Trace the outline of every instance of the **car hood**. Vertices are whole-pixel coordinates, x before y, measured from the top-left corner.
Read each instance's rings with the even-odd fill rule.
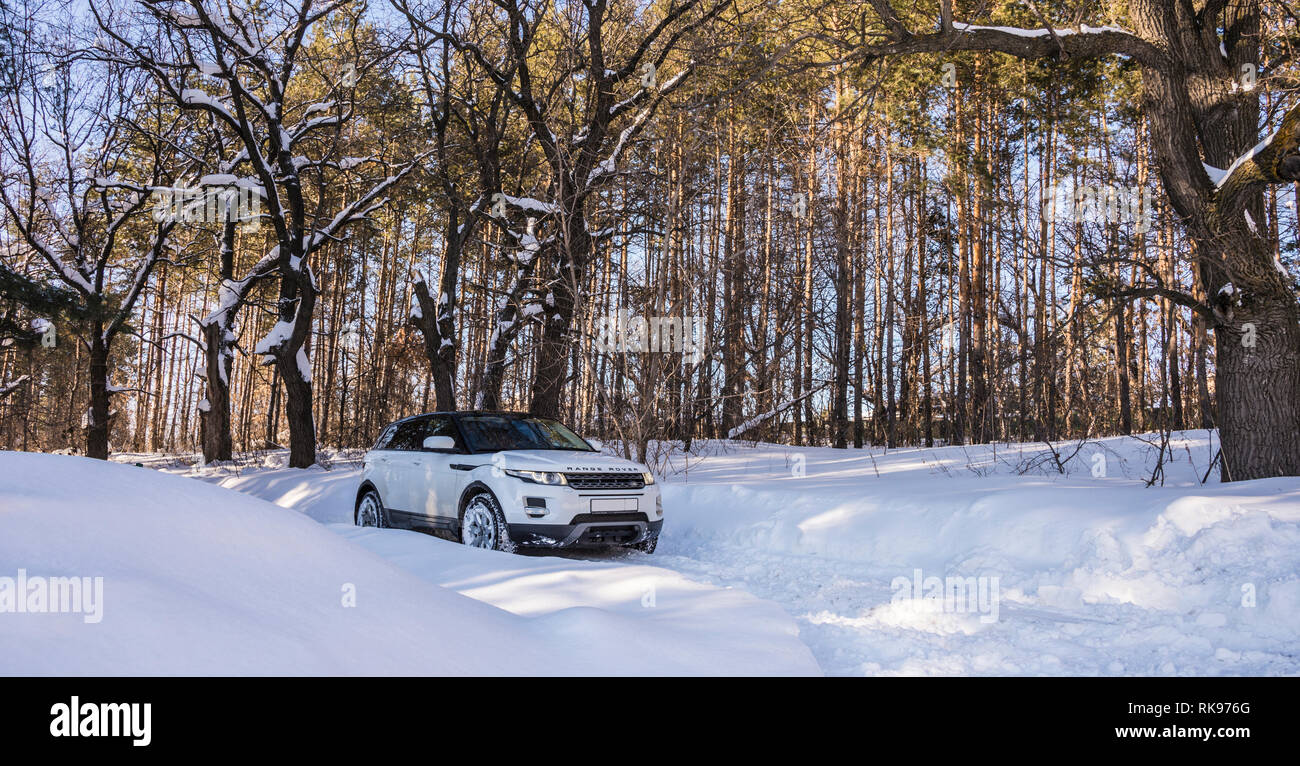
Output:
[[[638,473],[647,470],[643,465],[625,459],[593,452],[560,450],[510,450],[497,453],[504,457],[505,463],[500,467],[508,469],[560,472],[616,472]]]

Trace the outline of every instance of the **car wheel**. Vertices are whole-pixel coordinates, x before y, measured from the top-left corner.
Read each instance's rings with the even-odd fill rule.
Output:
[[[648,554],[654,553],[656,549],[659,536],[659,531],[649,531],[645,540],[635,543],[630,547]]]
[[[472,497],[465,505],[461,513],[460,524],[460,538],[462,543],[471,547],[508,552],[514,552],[515,544],[510,540],[508,528],[504,515],[494,497],[489,492],[480,492]]]
[[[357,506],[354,518],[354,522],[357,526],[383,528],[387,526],[384,509],[377,491],[371,489],[364,494]]]

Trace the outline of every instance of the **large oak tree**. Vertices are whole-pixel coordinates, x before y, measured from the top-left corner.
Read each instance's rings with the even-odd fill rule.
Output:
[[[904,12],[887,0],[870,0],[871,9],[856,29],[831,29],[818,37],[839,46],[845,60],[867,62],[895,56],[970,51],[998,52],[1028,59],[1121,57],[1136,63],[1142,74],[1142,102],[1149,124],[1155,166],[1172,210],[1184,226],[1191,249],[1186,253],[1209,296],[1205,301],[1163,280],[1151,269],[1144,280],[1116,288],[1123,297],[1160,297],[1186,307],[1204,317],[1215,330],[1217,355],[1217,408],[1222,446],[1221,479],[1229,481],[1300,474],[1300,304],[1288,274],[1275,262],[1263,230],[1255,222],[1265,220],[1263,190],[1268,185],[1300,180],[1300,105],[1293,106],[1276,132],[1261,141],[1261,89],[1248,87],[1262,60],[1261,13],[1259,0],[1129,0],[1121,25],[1101,18],[1076,18],[1069,27],[1055,23],[1031,3],[1039,23],[1030,28],[955,20],[950,0]]]

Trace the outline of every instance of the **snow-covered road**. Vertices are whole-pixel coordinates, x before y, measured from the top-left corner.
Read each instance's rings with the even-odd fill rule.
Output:
[[[680,621],[685,595],[707,583],[774,603],[798,625],[798,639],[809,648],[823,672],[835,675],[926,674],[1300,674],[1300,479],[1281,479],[1225,485],[1199,483],[1213,453],[1210,434],[1192,431],[1176,438],[1164,486],[1145,487],[1156,451],[1140,439],[1112,439],[1061,448],[1064,470],[1039,445],[848,451],[726,443],[706,445],[702,455],[666,466],[665,501],[668,519],[658,553],[650,556],[624,551],[518,556],[485,571],[479,553],[415,533],[358,531],[348,526],[357,474],[349,469],[301,471],[271,467],[227,475],[209,468],[201,477],[303,512],[425,579],[519,614],[534,615],[553,609],[591,608],[594,614],[647,611],[642,601],[655,603],[657,623],[672,631],[686,623],[702,631],[746,630],[723,612],[706,623]],[[903,581],[928,586],[931,577],[972,587],[970,603],[901,597]],[[996,595],[989,604],[976,597],[978,587]],[[674,639],[679,647],[693,641],[689,632]]]

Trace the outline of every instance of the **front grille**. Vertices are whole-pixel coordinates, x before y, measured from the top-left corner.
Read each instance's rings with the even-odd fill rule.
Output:
[[[636,541],[641,533],[641,528],[637,526],[610,526],[606,527],[589,527],[574,544],[578,545],[627,544]]]
[[[644,488],[644,480],[642,474],[630,472],[626,473],[565,473],[568,484],[573,488],[581,490],[593,489],[604,490],[608,489],[625,490],[638,490]]]
[[[645,513],[587,513],[575,515],[571,520],[570,524],[575,525],[586,523],[636,522],[649,522]]]

